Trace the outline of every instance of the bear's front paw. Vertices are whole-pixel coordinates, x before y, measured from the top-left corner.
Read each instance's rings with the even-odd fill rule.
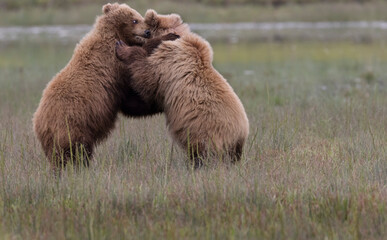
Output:
[[[125,55],[125,53],[127,48],[129,48],[122,40],[118,40],[117,42],[116,40],[116,49],[115,47],[116,52],[116,56],[119,60],[123,61],[125,58],[126,53]]]
[[[168,34],[163,36],[162,39],[164,41],[173,41],[180,38],[180,36],[174,33],[170,33]]]
[[[124,47],[127,46],[122,40],[118,40],[117,42],[116,40],[116,48],[120,47]]]

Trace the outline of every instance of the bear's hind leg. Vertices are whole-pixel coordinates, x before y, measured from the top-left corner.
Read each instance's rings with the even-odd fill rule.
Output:
[[[238,141],[232,149],[230,149],[229,154],[231,158],[232,163],[235,163],[241,159],[243,151],[244,141],[240,141],[242,140]]]
[[[53,172],[56,177],[60,177],[61,175],[62,170],[64,170],[68,163],[68,161],[70,158],[69,150],[67,150],[61,149],[57,147],[53,147],[53,149],[52,149],[46,153],[47,157],[49,160],[52,172]]]
[[[60,172],[66,168],[66,167],[70,162],[73,166],[77,168],[81,166],[88,167],[93,154],[93,147],[89,144],[83,144],[75,143],[71,147],[61,148],[56,148],[51,151],[46,155],[50,158],[51,168],[55,175],[60,175]]]
[[[203,165],[203,156],[199,154],[195,153],[194,155],[193,153],[192,160],[193,158],[192,164],[193,162],[193,167],[195,170],[201,168]]]
[[[79,143],[75,144],[75,151],[72,152],[76,153],[73,155],[73,162],[76,167],[84,166],[85,167],[89,167],[90,161],[92,157],[93,151],[93,146],[92,148],[91,144],[82,144]]]
[[[204,147],[200,144],[192,144],[192,145],[188,147],[188,156],[190,160],[191,164],[191,168],[192,166],[194,170],[201,168],[204,164],[203,160],[204,160],[207,155]]]

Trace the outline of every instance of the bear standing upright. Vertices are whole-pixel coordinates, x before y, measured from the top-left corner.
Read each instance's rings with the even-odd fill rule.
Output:
[[[85,165],[89,164],[88,160],[92,155],[95,144],[105,138],[114,126],[118,111],[131,116],[140,116],[152,114],[160,111],[152,106],[146,105],[139,96],[126,86],[124,91],[123,85],[127,85],[121,77],[120,73],[123,66],[115,57],[115,39],[122,39],[127,45],[142,45],[150,35],[148,27],[144,22],[144,18],[136,11],[125,4],[116,4],[107,4],[102,7],[103,14],[97,18],[94,27],[78,44],[70,61],[48,84],[43,93],[42,98],[33,118],[33,125],[35,133],[42,146],[45,153],[54,169],[65,166],[69,159],[82,161]]]
[[[187,26],[179,21],[176,14],[159,17],[155,11],[148,10],[144,20],[151,25],[152,35],[164,34],[168,32],[177,32],[181,38],[175,41],[161,42],[152,51],[139,47],[128,47],[124,42],[118,42],[116,49],[117,57],[127,65],[127,75],[130,79],[129,83],[131,88],[138,93],[147,102],[158,102],[165,114],[168,128],[174,140],[188,152],[196,167],[201,166],[203,158],[208,154],[228,154],[234,162],[241,158],[242,151],[249,132],[249,123],[243,105],[229,84],[212,66],[212,50],[208,42],[199,36],[190,32]],[[163,28],[162,25],[175,25],[171,28]],[[172,20],[176,24],[170,24]]]

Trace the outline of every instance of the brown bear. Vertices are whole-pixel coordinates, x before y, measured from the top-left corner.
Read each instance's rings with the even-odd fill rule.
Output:
[[[147,103],[157,102],[165,113],[167,126],[172,137],[178,144],[186,150],[193,161],[195,167],[201,166],[203,157],[213,154],[217,155],[227,153],[234,162],[241,158],[243,147],[249,132],[249,123],[243,105],[229,84],[212,66],[212,50],[208,42],[196,34],[190,32],[184,24],[176,22],[176,27],[169,29],[160,27],[168,20],[168,16],[159,17],[154,11],[148,11],[145,17],[147,23],[151,23],[151,30],[154,35],[163,34],[167,32],[177,32],[181,38],[174,41],[160,42],[153,47],[157,47],[152,51],[139,47],[130,47],[121,41],[117,42],[116,51],[117,57],[127,65],[127,76],[131,79],[128,86],[138,93]],[[177,15],[171,15],[175,20]]]
[[[186,33],[190,33],[190,30],[188,25],[182,21],[181,17],[177,14],[171,14],[165,15],[157,14],[156,10],[150,9],[146,12],[144,19],[145,17],[145,23],[148,24],[152,37],[156,37],[165,35],[169,33],[174,33],[178,35],[183,35]]]
[[[160,112],[155,106],[147,105],[132,89],[128,88],[120,73],[124,65],[115,58],[115,39],[122,39],[127,45],[142,45],[150,35],[147,24],[145,24],[144,19],[139,13],[125,4],[105,4],[102,9],[103,14],[97,18],[93,28],[77,45],[70,61],[48,84],[43,93],[42,98],[33,118],[34,131],[52,165],[53,169],[57,169],[66,165],[69,159],[76,161],[82,161],[84,165],[88,165],[95,145],[106,137],[112,129],[119,111],[130,116],[143,116]]]

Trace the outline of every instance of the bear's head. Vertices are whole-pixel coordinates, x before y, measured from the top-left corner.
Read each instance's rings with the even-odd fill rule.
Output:
[[[131,8],[125,4],[120,4],[116,3],[112,4],[108,3],[103,6],[102,10],[103,14],[100,19],[106,24],[104,24],[107,30],[113,28],[116,34],[116,38],[122,40],[129,45],[141,45],[145,42],[146,38],[150,37],[151,33],[148,26],[145,22],[143,17],[135,10]]]
[[[189,26],[183,22],[181,18],[178,14],[174,14],[164,15],[157,14],[157,12],[151,9],[149,9],[146,13],[144,19],[145,17],[145,22],[149,27],[151,34],[152,37],[156,37],[164,35],[169,33],[173,33],[177,34],[181,36],[190,31]]]

